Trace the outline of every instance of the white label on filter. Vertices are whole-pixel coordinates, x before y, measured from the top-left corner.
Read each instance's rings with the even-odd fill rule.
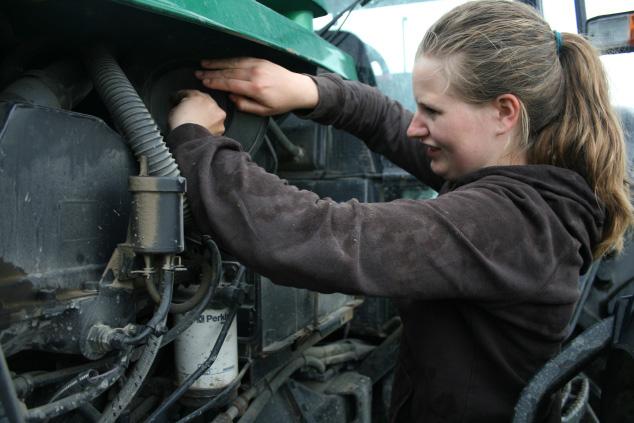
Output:
[[[182,383],[188,376],[195,372],[199,365],[207,359],[223,326],[229,314],[229,309],[206,309],[194,323],[175,340],[175,356],[178,384]],[[237,319],[234,318],[224,342],[214,363],[204,374],[200,376],[190,389],[219,389],[225,387],[238,375],[237,324]],[[177,321],[182,319],[182,315],[177,315]]]

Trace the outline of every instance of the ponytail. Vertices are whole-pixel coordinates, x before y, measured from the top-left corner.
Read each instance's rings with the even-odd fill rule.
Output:
[[[632,225],[632,208],[630,200],[630,186],[627,173],[627,163],[623,131],[609,100],[608,86],[602,64],[595,49],[581,36],[565,32],[562,37],[559,59],[561,64],[564,85],[562,110],[555,119],[535,135],[535,139],[528,151],[528,159],[530,163],[547,163],[573,170],[582,175],[593,189],[598,200],[604,205],[607,217],[601,242],[595,247],[594,254],[598,257],[611,250],[622,251],[625,231]]]

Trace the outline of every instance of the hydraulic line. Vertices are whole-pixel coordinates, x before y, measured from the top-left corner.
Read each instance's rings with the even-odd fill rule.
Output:
[[[100,423],[114,423],[137,393],[146,378],[160,348],[162,337],[157,337],[152,335],[144,348],[143,352],[137,361],[134,369],[126,381],[124,385],[111,402],[107,406],[99,420]],[[162,323],[165,323],[166,315]]]
[[[90,369],[83,372],[69,382],[63,385],[51,398],[48,402],[54,402],[65,395],[70,391],[75,391],[78,389],[82,389],[91,384],[91,380],[98,376],[98,372],[94,369]]]
[[[204,296],[194,309],[190,311],[173,327],[164,335],[161,346],[162,347],[168,344],[178,337],[183,332],[200,316],[212,297],[222,277],[222,260],[220,252],[216,244],[208,237],[204,237],[207,238],[203,242],[210,254],[209,263],[203,265],[203,269],[201,278],[210,280],[211,282]]]
[[[127,366],[129,357],[127,351],[122,357],[119,364],[114,368],[95,378],[95,385],[81,392],[68,396],[57,401],[46,404],[26,411],[26,422],[39,422],[45,420],[64,414],[80,407],[85,404],[89,403],[111,387],[123,374]]]
[[[168,313],[171,302],[173,292],[174,276],[174,270],[171,264],[171,258],[167,257],[166,262],[162,270],[163,290],[161,301],[155,313],[150,320],[144,327],[138,335],[132,337],[119,333],[113,335],[112,341],[111,345],[121,346],[122,345],[138,345],[144,342],[152,333],[156,332],[159,326],[164,326],[164,322]]]
[[[220,414],[214,419],[212,423],[221,423],[233,421],[234,418],[244,413],[244,411],[248,406],[249,402],[255,397],[259,395],[266,387],[283,369],[278,368],[268,374],[262,381],[255,385],[235,399],[230,407],[225,412]],[[305,350],[311,347],[325,336],[318,332],[316,332],[303,343],[301,347],[294,351],[289,358],[289,362],[293,363],[298,359],[303,359]],[[320,370],[326,368],[319,360],[315,359],[310,362],[315,364]]]
[[[269,124],[268,126],[275,138],[282,147],[294,158],[299,159],[304,156],[304,152],[302,148],[292,143],[284,133],[276,122],[271,118],[269,118]]]
[[[50,372],[45,372],[34,374],[33,372],[22,374],[13,379],[13,384],[15,387],[16,392],[19,397],[23,397],[27,395],[35,389],[44,386],[57,383],[66,380],[76,374],[91,369],[100,370],[110,365],[113,361],[112,356],[101,360]]]
[[[275,376],[272,380],[264,385],[266,389],[257,395],[238,423],[247,423],[254,422],[260,413],[268,403],[271,398],[277,391],[290,377],[297,370],[305,366],[311,366],[322,372],[325,370],[324,364],[317,358],[309,356],[305,356],[297,358],[279,372]]]
[[[230,327],[237,313],[239,306],[235,305],[230,309],[228,317],[224,322],[220,333],[217,338],[210,354],[204,362],[171,394],[152,414],[147,420],[148,423],[153,422],[167,411],[171,405],[179,399],[204,372],[213,365],[217,357],[226,337]]]
[[[161,134],[154,120],[136,91],[114,58],[104,46],[96,46],[86,54],[86,65],[92,78],[94,85],[102,100],[129,144],[136,158],[146,156],[148,160],[148,170],[150,176],[180,176],[180,172],[176,163],[165,143]],[[184,209],[184,219],[186,223],[192,219],[188,204],[185,200]]]
[[[190,421],[198,417],[208,410],[212,409],[228,399],[229,395],[240,385],[242,378],[252,363],[249,362],[243,367],[237,377],[228,385],[215,397],[211,400],[188,415],[181,419],[175,423],[185,423]]]
[[[16,395],[12,381],[11,381],[9,369],[6,363],[1,344],[0,346],[0,401],[1,411],[3,411],[3,415],[11,422],[20,423],[24,421],[24,414],[19,400]]]
[[[194,295],[189,298],[185,301],[181,303],[171,303],[169,310],[170,313],[179,314],[187,312],[199,305],[209,293],[214,291],[215,288],[212,283],[215,280],[214,269],[210,271],[206,271],[208,266],[205,266],[200,279],[200,284]],[[151,297],[156,303],[160,302],[161,297],[156,287],[152,278],[146,278],[146,288]],[[145,255],[144,258],[146,262],[146,268],[150,268],[149,255]],[[214,246],[217,252],[217,247],[214,242]],[[215,273],[219,275],[219,271]],[[222,265],[220,261],[220,266]]]

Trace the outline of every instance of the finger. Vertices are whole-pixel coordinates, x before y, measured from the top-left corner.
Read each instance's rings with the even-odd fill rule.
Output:
[[[256,91],[255,87],[251,82],[239,80],[231,79],[217,78],[212,79],[207,79],[203,80],[203,85],[209,88],[224,91],[231,92],[236,94],[247,95],[252,95]]]
[[[194,75],[199,79],[203,80],[206,79],[220,79],[218,78],[234,79],[248,81],[252,78],[252,73],[250,69],[228,68],[217,70],[197,70]]]
[[[182,89],[172,94],[170,98],[171,102],[172,100],[172,105],[176,105],[185,100],[200,94],[205,95],[205,94],[197,90],[189,89]]]
[[[250,113],[262,116],[270,116],[272,113],[271,109],[247,97],[233,94],[229,95],[229,97],[236,105],[238,109],[244,112]]]
[[[248,68],[261,61],[262,60],[250,57],[235,57],[233,58],[211,59],[205,59],[201,61],[201,67],[208,69],[215,69],[238,68]]]

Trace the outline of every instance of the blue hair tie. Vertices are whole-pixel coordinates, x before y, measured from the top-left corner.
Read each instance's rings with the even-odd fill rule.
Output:
[[[559,55],[561,50],[562,44],[562,37],[561,33],[555,30],[556,31],[553,31],[555,39],[556,45],[556,51],[557,55]]]

